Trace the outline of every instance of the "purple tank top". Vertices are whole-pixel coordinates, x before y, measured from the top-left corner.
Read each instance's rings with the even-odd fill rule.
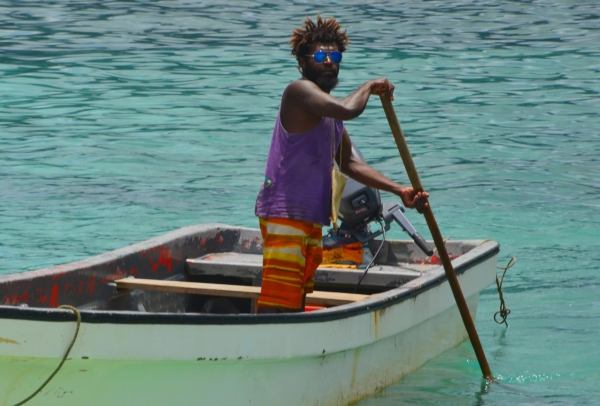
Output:
[[[267,218],[288,218],[326,225],[330,224],[332,187],[331,183],[333,126],[335,122],[335,145],[336,151],[339,146],[344,127],[343,121],[330,118],[322,118],[316,127],[307,132],[301,133],[289,133],[282,127],[279,113],[276,121],[266,165],[265,180],[258,195],[255,208],[255,214],[260,217]]]

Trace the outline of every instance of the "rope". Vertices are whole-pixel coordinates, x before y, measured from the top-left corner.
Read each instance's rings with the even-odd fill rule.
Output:
[[[50,376],[34,393],[24,400],[16,404],[15,406],[21,406],[29,401],[42,391],[45,386],[50,382],[59,371],[63,365],[67,358],[71,350],[74,345],[79,332],[80,327],[81,323],[81,315],[78,309],[72,306],[68,305],[62,305],[58,307],[61,308],[68,309],[74,312],[77,317],[77,327],[73,338],[67,350],[60,363],[53,373]]]
[[[494,241],[491,239],[486,239],[482,241],[476,246],[478,247],[490,241]]]
[[[505,267],[501,267],[497,266],[498,269],[502,269],[504,271],[500,280],[496,274],[496,280],[495,280],[497,287],[500,299],[500,310],[494,314],[494,321],[499,324],[505,324],[508,328],[507,317],[511,312],[510,308],[507,308],[504,299],[502,289],[503,280],[507,270],[516,264],[517,258],[512,256],[511,258]],[[423,271],[423,266],[431,257],[427,256],[421,263],[420,273],[422,277]],[[487,242],[492,241],[492,239],[485,239],[478,244],[479,247]],[[447,238],[443,240],[444,243],[451,238]],[[433,251],[434,255],[437,250],[436,246]]]
[[[506,320],[511,311],[510,309],[506,307],[503,295],[502,288],[503,281],[507,270],[513,266],[516,262],[517,258],[513,256],[509,261],[505,267],[496,267],[499,269],[503,269],[502,278],[501,276],[500,280],[496,274],[496,283],[500,299],[500,310],[494,314],[494,321],[498,324],[504,323],[508,328],[508,324]]]

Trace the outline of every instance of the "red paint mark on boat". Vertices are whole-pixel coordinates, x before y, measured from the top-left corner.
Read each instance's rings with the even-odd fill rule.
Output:
[[[56,284],[54,284],[52,288],[52,292],[50,301],[49,305],[52,307],[58,307],[57,297],[58,293],[58,285]]]
[[[223,240],[222,236],[217,234],[216,236],[217,238],[217,242],[219,243],[223,243],[224,239]]]
[[[167,270],[169,273],[172,271],[173,257],[171,252],[167,249],[161,246],[158,259],[159,264],[166,266]]]
[[[91,297],[95,288],[95,277],[93,273],[90,278],[90,280],[88,284],[89,292],[89,293]]]
[[[137,268],[132,268],[130,271],[131,274],[135,276],[136,274],[137,276]]]
[[[157,263],[153,263],[151,267],[152,272],[156,272],[158,269],[158,265]]]
[[[39,302],[44,303],[46,303],[47,299],[47,296],[43,295],[45,296],[41,296],[39,299]]]
[[[15,293],[12,297],[4,296],[5,304],[9,305],[13,304],[11,305],[22,303],[27,303],[28,299],[28,293],[25,291],[22,295],[16,294]]]
[[[127,272],[121,271],[118,267],[116,271],[113,275],[110,275],[106,277],[102,280],[102,283],[105,283],[119,279],[125,278],[127,276]],[[94,282],[92,278],[91,284],[95,283]],[[93,286],[92,289],[93,291]],[[90,293],[91,295],[91,290]]]
[[[420,259],[414,260],[412,260],[412,263],[416,264],[427,265],[437,265],[442,264],[442,260],[441,262],[439,255],[435,255],[430,258],[427,258],[427,260]],[[449,255],[449,258],[451,261],[459,257],[458,255]]]

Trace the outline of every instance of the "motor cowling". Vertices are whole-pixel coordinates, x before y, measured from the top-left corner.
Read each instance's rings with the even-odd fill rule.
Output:
[[[364,185],[350,178],[349,177],[342,194],[339,210],[339,217],[342,222],[342,228],[351,229],[366,225],[381,215],[382,205],[379,190]],[[353,143],[352,150],[354,156],[364,162],[364,158],[356,146]]]

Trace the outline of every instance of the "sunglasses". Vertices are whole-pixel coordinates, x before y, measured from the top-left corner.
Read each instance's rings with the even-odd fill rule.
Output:
[[[315,63],[322,63],[326,61],[326,60],[328,56],[331,61],[332,62],[337,64],[341,62],[342,58],[342,53],[338,51],[332,51],[328,52],[324,51],[318,51],[311,55],[305,55],[308,57],[313,57]]]

